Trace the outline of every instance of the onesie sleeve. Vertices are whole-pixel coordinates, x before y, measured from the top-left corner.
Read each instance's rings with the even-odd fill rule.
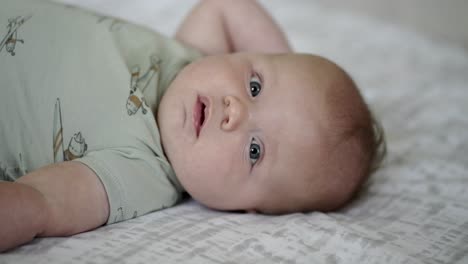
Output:
[[[76,160],[86,165],[95,172],[103,184],[106,191],[110,207],[110,212],[107,224],[123,221],[157,210],[172,206],[181,198],[181,191],[169,180],[172,178],[167,175],[171,173],[171,168],[154,156],[147,154],[140,150],[129,148],[119,149],[108,149],[91,152],[81,158]]]

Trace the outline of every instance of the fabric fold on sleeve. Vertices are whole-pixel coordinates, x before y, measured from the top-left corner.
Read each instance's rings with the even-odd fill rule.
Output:
[[[110,208],[109,218],[106,224],[110,224],[126,220],[174,205],[180,200],[181,194],[171,182],[165,172],[168,168],[162,168],[162,164],[155,157],[132,148],[125,149],[109,149],[91,152],[85,156],[76,160],[86,165],[95,172],[103,184],[106,191]]]

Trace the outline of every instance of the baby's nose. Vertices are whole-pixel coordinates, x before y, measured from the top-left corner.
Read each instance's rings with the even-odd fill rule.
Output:
[[[221,128],[226,131],[230,131],[236,129],[245,117],[246,111],[245,106],[240,99],[234,96],[229,95],[224,97],[223,101],[224,109],[224,114],[223,119],[221,124]]]

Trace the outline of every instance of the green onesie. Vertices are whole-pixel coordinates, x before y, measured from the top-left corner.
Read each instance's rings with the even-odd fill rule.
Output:
[[[179,199],[183,190],[163,152],[155,116],[158,104],[164,92],[177,73],[187,64],[200,57],[198,52],[144,28],[110,17],[99,15],[73,7],[35,0],[3,0],[0,5],[0,180],[14,180],[30,171],[51,163],[74,160],[83,163],[92,169],[103,183],[110,203],[110,215],[107,223],[122,221],[156,210],[174,205]]]

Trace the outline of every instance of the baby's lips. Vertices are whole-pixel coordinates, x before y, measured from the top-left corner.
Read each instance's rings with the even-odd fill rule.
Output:
[[[210,102],[209,98],[204,96],[200,96],[200,100],[202,103],[204,107],[204,121],[202,125],[203,126],[208,122],[210,115]]]
[[[200,125],[201,119],[202,103],[199,96],[198,95],[195,104],[193,108],[193,117],[192,115],[193,120],[193,124],[196,136],[198,138],[199,136],[201,124]]]

